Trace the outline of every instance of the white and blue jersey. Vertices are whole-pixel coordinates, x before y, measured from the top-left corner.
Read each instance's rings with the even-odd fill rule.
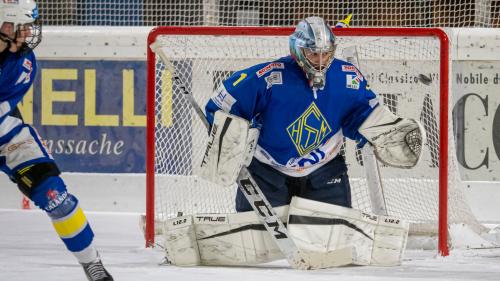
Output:
[[[215,110],[222,110],[249,120],[261,129],[255,156],[257,160],[261,161],[290,176],[298,177],[308,175],[338,155],[344,136],[359,141],[366,141],[357,130],[378,103],[376,96],[370,89],[366,80],[356,67],[345,61],[334,59],[326,74],[326,82],[325,87],[314,92],[304,74],[293,58],[288,56],[275,61],[261,64],[236,72],[222,84],[206,106],[207,119],[212,123]]]
[[[53,158],[34,128],[24,122],[18,114],[13,114],[17,106],[34,82],[37,66],[35,56],[33,52],[21,54],[4,51],[0,56],[0,169],[6,173],[11,179],[32,169],[38,171],[32,173],[42,174],[47,172],[38,167],[46,163],[54,163]],[[56,172],[33,185],[29,182],[29,188],[21,189],[37,206],[46,211],[53,222],[54,228],[68,249],[82,257],[92,254],[95,249],[91,246],[94,234],[76,198],[68,192],[63,181]]]

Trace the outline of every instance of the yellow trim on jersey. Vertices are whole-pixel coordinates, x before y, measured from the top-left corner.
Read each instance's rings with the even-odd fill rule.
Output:
[[[67,217],[62,220],[57,221],[53,221],[54,228],[60,237],[72,237],[76,235],[80,230],[84,228],[87,223],[87,220],[85,216],[81,207],[77,207],[76,211],[71,214]]]

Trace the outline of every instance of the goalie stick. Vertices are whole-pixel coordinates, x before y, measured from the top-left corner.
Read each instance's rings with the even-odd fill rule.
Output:
[[[323,253],[304,253],[299,250],[289,234],[287,229],[245,166],[242,167],[237,179],[237,185],[251,205],[254,211],[261,221],[291,266],[296,269],[302,269],[306,270],[346,265],[352,263],[353,249],[349,248]],[[171,72],[173,78],[184,95],[189,100],[190,104],[208,131],[210,126],[202,110],[187,87],[175,71],[174,67],[166,57],[163,52],[157,52],[153,43],[152,50],[159,55],[169,71]]]

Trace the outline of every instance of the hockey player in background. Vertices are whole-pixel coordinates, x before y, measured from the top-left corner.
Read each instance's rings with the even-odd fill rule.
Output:
[[[53,158],[34,128],[24,123],[17,106],[34,81],[37,68],[37,64],[33,50],[40,42],[42,37],[38,11],[36,3],[31,0],[21,0],[17,1],[0,1],[0,167],[28,198],[32,200],[34,204],[46,212],[50,218],[57,233],[67,248],[76,258],[83,268],[89,281],[109,281],[113,279],[103,266],[98,253],[93,243],[94,234],[79,204],[78,199],[67,191],[66,186],[60,176],[60,172]]]
[[[379,137],[380,131],[373,132],[373,128],[386,129],[391,128],[391,134],[398,133],[398,141],[404,142],[404,135],[410,131],[419,132],[419,125],[415,121],[399,118],[391,113],[379,103],[376,95],[370,88],[366,79],[353,64],[334,58],[336,46],[335,37],[329,25],[320,17],[309,17],[299,23],[295,31],[289,38],[290,55],[271,62],[264,63],[236,72],[222,84],[206,106],[206,117],[213,124],[215,114],[221,111],[247,120],[260,131],[257,148],[248,169],[272,206],[288,205],[293,195],[304,198],[351,208],[351,194],[345,159],[339,152],[345,137],[358,141],[360,147],[369,142],[373,145],[381,161],[388,164],[396,160],[393,166],[410,167],[415,165],[420,155],[420,151],[413,151],[414,147],[400,146],[399,153],[395,153],[382,143],[393,136]],[[238,190],[236,198],[236,211],[248,211],[252,209],[242,192]],[[411,123],[409,128],[405,122]]]

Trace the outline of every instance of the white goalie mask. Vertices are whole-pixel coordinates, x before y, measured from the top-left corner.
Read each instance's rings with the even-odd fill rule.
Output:
[[[24,40],[19,51],[28,51],[34,49],[41,41],[41,24],[40,24],[38,8],[36,2],[32,0],[4,0],[0,2],[0,29],[6,23],[12,24],[13,30],[9,30],[11,34],[7,34],[4,32],[0,32],[0,40],[1,40],[8,44],[16,43],[16,39],[19,37],[21,32],[29,32]]]
[[[330,26],[321,17],[309,17],[299,22],[294,32],[289,39],[289,46],[291,55],[303,70],[312,87],[320,89],[324,87],[325,83],[326,72],[333,60],[335,49],[335,37],[331,30]]]

